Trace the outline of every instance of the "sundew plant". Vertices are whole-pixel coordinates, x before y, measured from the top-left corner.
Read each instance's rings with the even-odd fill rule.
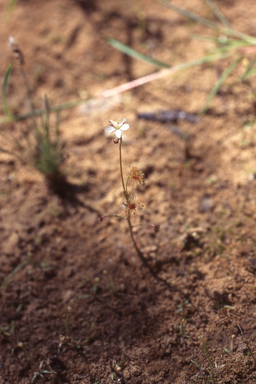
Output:
[[[124,120],[120,123],[110,120],[110,125],[105,128],[105,133],[111,133],[115,136],[113,140],[113,144],[119,144],[119,163],[121,180],[124,200],[121,205],[121,209],[124,215],[125,216],[113,215],[109,215],[101,216],[101,221],[106,217],[110,217],[112,216],[121,218],[126,220],[128,225],[131,238],[134,247],[139,257],[143,263],[148,266],[145,258],[143,253],[140,249],[135,239],[134,234],[132,222],[132,216],[142,211],[144,207],[138,200],[134,195],[134,191],[136,184],[144,185],[145,181],[144,173],[140,170],[138,170],[135,166],[131,166],[126,180],[125,180],[123,171],[122,154],[122,133],[130,128],[129,124],[126,123],[127,119],[122,119]],[[159,225],[151,224],[151,229],[152,227],[156,234],[159,231],[160,227]]]

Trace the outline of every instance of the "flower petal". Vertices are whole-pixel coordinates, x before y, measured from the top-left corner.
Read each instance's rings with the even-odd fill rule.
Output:
[[[114,130],[116,129],[112,126],[109,126],[105,128],[105,132],[108,133],[116,131]]]
[[[121,138],[122,132],[121,134],[121,130],[116,130],[116,132],[115,133],[117,138]]]
[[[123,120],[119,125],[121,127],[127,120],[125,117]]]
[[[114,128],[118,128],[119,126],[119,124],[117,122],[110,120],[110,122]]]
[[[125,124],[121,127],[119,128],[123,131],[125,131],[129,129],[129,124]]]

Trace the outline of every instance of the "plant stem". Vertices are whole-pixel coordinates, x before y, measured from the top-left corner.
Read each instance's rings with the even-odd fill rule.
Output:
[[[71,310],[71,307],[68,307],[68,312],[66,318],[65,327],[66,325],[66,336],[68,336],[69,335],[68,324],[70,314]]]
[[[123,176],[122,161],[122,150],[121,152],[122,144],[122,136],[119,140],[119,152],[120,168],[121,180],[122,182],[123,192],[126,199],[127,199],[127,190],[125,188],[124,180]]]
[[[159,281],[163,282],[169,289],[172,289],[171,285],[166,281],[160,277],[157,276],[157,275],[151,267],[147,262],[143,254],[139,248],[135,240],[133,231],[133,227],[131,223],[131,215],[129,209],[127,209],[127,221],[130,233],[130,234],[133,244],[138,256],[142,262],[148,269],[152,275],[153,276]],[[121,150],[122,144],[122,136],[119,140],[119,155],[120,171],[123,190],[123,193],[126,200],[126,203],[129,204],[128,184],[125,186],[123,175],[122,162],[122,154]]]
[[[115,288],[112,280],[108,274],[106,269],[103,273],[107,278],[110,288],[112,296],[113,295],[115,295]]]
[[[148,266],[144,257],[143,253],[141,251],[138,247],[134,237],[133,228],[131,222],[131,218],[129,210],[127,212],[127,220],[130,233],[133,244],[136,251],[139,257],[143,263],[144,264]]]
[[[26,354],[36,369],[37,372],[40,373],[40,370],[35,361],[31,355],[28,351],[24,346],[23,343],[19,343],[18,346],[23,349],[23,350]]]
[[[249,345],[249,342],[246,338],[244,341],[245,345],[246,344],[249,351],[252,357],[254,362],[254,366],[256,367],[256,360]]]
[[[24,70],[22,66],[23,65],[19,65],[20,72],[24,82],[26,88],[29,101],[31,109],[31,116],[32,118],[35,131],[37,131],[37,126],[35,118],[35,108],[33,99],[30,87],[29,86],[25,71]]]
[[[183,337],[184,333],[184,317],[181,322],[180,331],[180,333]]]
[[[130,233],[133,244],[136,251],[143,264],[146,264],[146,262],[142,252],[140,250],[137,245],[134,237],[133,228],[131,223],[131,219],[130,212],[131,211],[127,210],[127,220]],[[127,200],[129,199],[128,190],[127,192],[127,187],[125,188],[124,178],[123,178],[122,159],[122,150],[121,152],[122,144],[122,136],[119,140],[119,154],[120,170],[122,185],[123,189],[123,193],[126,199],[128,205],[129,201]]]

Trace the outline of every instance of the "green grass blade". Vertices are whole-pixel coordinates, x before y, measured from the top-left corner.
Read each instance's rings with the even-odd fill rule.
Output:
[[[213,12],[223,25],[229,29],[233,29],[232,25],[231,24],[226,18],[223,14],[218,8],[212,0],[205,0],[206,2]]]
[[[249,64],[246,69],[244,73],[241,78],[241,81],[243,81],[247,78],[251,71],[253,67],[256,63],[256,58],[254,58]]]
[[[83,99],[75,100],[61,104],[56,105],[51,107],[51,112],[55,112],[60,111],[71,108],[76,107],[82,104],[86,104],[94,100],[98,100],[107,98],[121,93],[142,85],[162,78],[178,72],[184,70],[197,66],[210,62],[219,61],[227,58],[231,56],[231,52],[227,52],[223,53],[219,52],[215,55],[209,54],[197,59],[183,63],[179,64],[169,68],[165,68],[158,71],[137,79],[102,92],[93,99]],[[32,112],[13,116],[11,120],[6,117],[0,117],[0,124],[6,123],[9,121],[17,121],[29,118],[32,116]],[[41,109],[33,111],[33,116],[40,116],[45,112]]]
[[[44,114],[44,110],[42,109],[37,109],[32,113],[30,112],[18,115],[12,116],[11,118],[7,117],[0,117],[0,124],[6,123],[10,121],[17,121],[25,119],[30,118],[33,116],[40,116]],[[85,104],[91,100],[92,99],[86,99],[88,100],[83,99],[79,99],[73,101],[67,102],[57,105],[51,107],[51,112],[54,112],[68,109],[76,107],[80,105]]]
[[[56,142],[59,142],[60,133],[59,129],[60,121],[60,111],[57,111],[56,114],[55,132],[56,138]]]
[[[201,366],[196,362],[193,360],[190,361],[195,365],[201,370]]]
[[[195,14],[191,12],[178,7],[172,4],[166,0],[155,0],[159,3],[188,18],[203,25],[213,29],[215,30],[219,30],[219,28],[217,24]]]
[[[240,62],[242,58],[240,56],[240,58],[233,61],[224,71],[217,82],[212,89],[208,97],[204,106],[201,111],[201,114],[205,114],[212,100],[215,96],[227,78],[231,73],[239,62]]]
[[[112,38],[106,38],[107,43],[116,49],[136,59],[152,64],[158,67],[164,68],[168,68],[172,67],[168,64],[161,62],[139,52],[116,40]]]
[[[256,38],[255,38],[251,36],[227,27],[219,26],[217,24],[197,15],[189,11],[187,11],[172,4],[166,0],[154,0],[159,3],[188,18],[203,25],[212,29],[228,35],[231,36],[241,39],[245,41],[249,44],[252,45],[256,45]]]
[[[223,348],[224,350],[227,354],[231,355],[231,353],[227,348]]]
[[[248,73],[247,78],[249,78],[255,76],[256,72],[256,68],[253,69]]]
[[[248,44],[253,46],[256,45],[256,38],[241,32],[229,29],[224,28],[223,30],[222,28],[222,32],[234,37],[238,38],[245,41]]]
[[[18,0],[9,0],[9,2],[7,6],[6,13],[7,18],[9,19],[11,16],[16,5],[17,1]]]
[[[218,47],[215,52],[216,52],[222,47],[226,49],[236,49],[240,47],[248,46],[248,42],[242,40],[238,40],[230,39],[226,36],[224,35],[218,37],[214,37],[197,34],[191,34],[191,37],[197,40],[206,41],[214,43],[218,45]]]
[[[12,117],[12,114],[8,106],[7,98],[6,94],[6,90],[8,85],[8,83],[12,69],[12,64],[10,63],[5,74],[4,80],[2,88],[2,93],[3,105],[5,113],[11,121]]]
[[[209,52],[209,54],[214,54],[223,53],[223,54],[228,52],[232,53],[232,51],[235,51],[239,49],[239,48],[248,47],[248,44],[245,42],[241,40],[238,40],[226,45],[222,45],[217,48],[214,49]]]
[[[17,266],[7,277],[3,282],[1,285],[1,289],[3,289],[12,277],[22,268],[28,263],[28,260],[25,260]]]

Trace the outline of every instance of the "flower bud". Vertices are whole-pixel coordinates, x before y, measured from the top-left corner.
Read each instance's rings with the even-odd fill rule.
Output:
[[[19,48],[18,44],[17,44],[12,36],[10,36],[9,39],[9,44],[15,56],[17,61],[18,61],[18,64],[22,66],[24,63],[24,58],[22,53],[20,49]]]

